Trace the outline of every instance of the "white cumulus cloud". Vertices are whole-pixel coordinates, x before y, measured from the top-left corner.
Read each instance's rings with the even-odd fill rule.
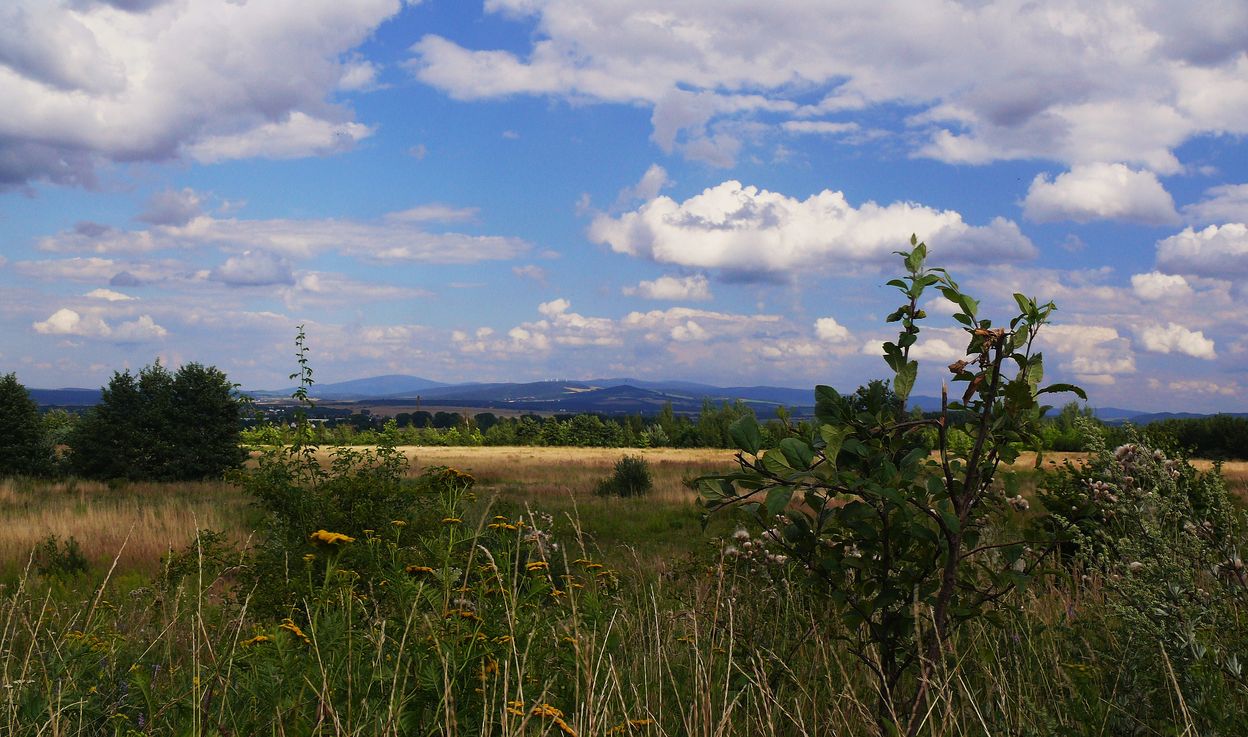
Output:
[[[1187,220],[1197,225],[1219,224],[1231,222],[1248,223],[1248,184],[1228,184],[1212,187],[1206,191],[1204,199],[1183,208],[1183,213]]]
[[[636,296],[648,299],[674,301],[706,301],[712,299],[707,278],[701,274],[685,277],[678,277],[665,275],[655,280],[643,280],[635,287],[626,287],[622,290],[625,295]]]
[[[1152,300],[1173,299],[1187,296],[1192,294],[1192,290],[1186,279],[1182,275],[1174,274],[1165,274],[1154,271],[1148,273],[1136,274],[1131,277],[1132,289],[1137,296],[1146,300]]]
[[[834,317],[823,317],[817,319],[815,323],[815,333],[819,340],[831,343],[839,343],[847,341],[851,339],[851,335],[849,330],[838,322]]]
[[[1049,222],[1068,220],[1084,223],[1096,220],[1120,220],[1151,224],[1177,223],[1178,217],[1173,200],[1153,172],[1133,170],[1122,164],[1095,163],[1076,166],[1052,180],[1044,173],[1038,174],[1031,184],[1024,202],[1024,214],[1030,221]]]
[[[1030,258],[1036,249],[1011,221],[999,218],[984,226],[969,226],[957,212],[903,202],[881,206],[871,201],[853,208],[842,193],[826,190],[803,200],[729,180],[680,203],[662,195],[617,218],[602,213],[590,224],[589,237],[596,242],[609,244],[614,251],[694,268],[716,268],[745,273],[777,274],[799,270],[825,270],[842,264],[876,263],[891,257],[913,232],[920,234],[945,263],[961,261],[994,262]]]
[[[127,3],[125,11],[105,2],[50,3],[40,0],[10,0],[0,5],[0,96],[7,104],[0,138],[0,186],[47,180],[64,184],[93,184],[96,167],[103,161],[169,160],[186,153],[203,162],[250,156],[287,157],[341,151],[372,132],[371,127],[351,121],[351,111],[331,101],[330,96],[343,82],[361,84],[367,74],[347,55],[384,20],[401,10],[401,0],[271,0],[264,3],[225,1]]]
[[[829,5],[801,0],[727,4],[716,0],[632,0],[491,0],[485,10],[522,25],[532,40],[527,49],[474,48],[431,34],[414,44],[408,68],[421,80],[462,101],[526,94],[650,107],[656,145],[714,165],[728,165],[750,139],[744,128],[835,133],[825,122],[836,125],[852,115],[898,104],[919,110],[907,119],[904,137],[914,153],[956,163],[982,163],[1006,159],[1050,159],[1073,165],[1112,160],[1171,174],[1183,169],[1174,151],[1196,136],[1248,133],[1248,5],[1236,2],[1108,2],[988,0],[954,3],[907,0]]]
[[[34,323],[32,327],[38,333],[50,335],[68,335],[84,337],[107,337],[111,331],[108,325],[96,315],[85,315],[68,308],[60,308],[45,320]]]
[[[1229,223],[1221,226],[1211,225],[1199,231],[1189,227],[1179,233],[1159,241],[1157,245],[1157,263],[1160,268],[1170,273],[1193,274],[1215,278],[1223,278],[1248,275],[1248,225],[1241,223]]]
[[[1214,341],[1205,337],[1202,331],[1193,331],[1172,322],[1164,326],[1158,324],[1144,326],[1139,329],[1137,334],[1144,348],[1150,351],[1166,354],[1174,352],[1202,359],[1211,360],[1216,358]]]

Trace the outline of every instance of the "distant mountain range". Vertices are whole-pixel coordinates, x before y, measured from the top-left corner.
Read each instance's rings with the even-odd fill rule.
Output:
[[[655,414],[670,402],[675,413],[696,414],[707,399],[715,403],[741,401],[752,407],[760,417],[771,417],[779,406],[789,407],[798,417],[811,414],[814,404],[813,387],[804,389],[771,386],[721,387],[701,383],[678,381],[659,382],[625,378],[596,379],[583,381],[558,381],[449,384],[415,376],[394,374],[312,386],[311,395],[319,401],[342,403],[356,402],[415,408],[460,407],[556,413]],[[31,396],[42,406],[74,408],[95,405],[101,396],[98,389],[68,388],[60,389],[30,389]],[[1115,424],[1127,421],[1142,424],[1165,419],[1202,417],[1193,413],[1148,413],[1129,409],[1106,407],[1093,410],[1100,420]],[[258,400],[288,400],[296,387],[277,390],[248,390],[244,392]],[[941,402],[938,397],[912,396],[909,403],[926,411],[938,410]]]

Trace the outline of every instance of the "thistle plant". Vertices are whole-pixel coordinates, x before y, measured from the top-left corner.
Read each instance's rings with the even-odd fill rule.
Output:
[[[739,468],[735,473],[699,479],[700,491],[710,511],[740,506],[765,529],[777,529],[788,558],[804,567],[813,583],[833,605],[849,650],[874,676],[878,692],[876,721],[881,733],[916,735],[923,724],[929,675],[941,666],[957,627],[968,621],[992,616],[995,603],[1028,583],[1054,545],[1049,541],[998,540],[999,521],[1016,507],[993,485],[999,465],[1015,461],[1024,447],[1039,447],[1039,421],[1048,408],[1036,401],[1044,393],[1068,391],[1084,396],[1079,388],[1061,383],[1041,388],[1043,358],[1034,348],[1036,336],[1056,307],[1015,293],[1018,314],[997,328],[944,269],[926,267],[927,247],[912,237],[910,250],[901,253],[906,274],[887,283],[901,293],[905,302],[886,319],[901,326],[897,341],[884,343],[884,360],[892,372],[891,391],[877,381],[853,401],[827,386],[816,387],[816,428],[811,437],[789,437],[765,450],[758,422],[748,415],[731,426]],[[910,357],[926,315],[918,303],[928,288],[935,288],[957,308],[953,317],[967,333],[966,358],[947,366],[953,383],[964,386],[960,398],[950,401],[946,385],[939,416],[913,419],[905,407],[918,375],[918,362]],[[930,427],[937,437],[934,455],[911,437]],[[970,442],[953,443],[956,430]]]

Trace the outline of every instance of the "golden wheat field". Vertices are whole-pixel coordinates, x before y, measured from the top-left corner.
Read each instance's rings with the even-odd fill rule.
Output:
[[[0,564],[9,569],[25,564],[34,545],[52,534],[63,540],[74,537],[93,564],[110,563],[116,556],[120,568],[151,569],[166,551],[186,547],[198,527],[224,531],[237,542],[244,542],[252,526],[249,503],[240,489],[223,481],[176,484],[136,483],[113,486],[97,482],[71,480],[52,483],[0,480],[0,513],[6,521],[7,534],[0,536]],[[599,480],[609,475],[616,461],[624,455],[639,455],[649,461],[655,485],[649,498],[654,503],[687,504],[695,497],[684,481],[701,475],[724,472],[732,467],[734,451],[710,449],[638,449],[507,447],[406,447],[401,448],[410,461],[409,473],[414,476],[427,466],[449,465],[475,475],[479,493],[517,500],[588,499]],[[1242,498],[1248,497],[1248,462],[1223,463],[1222,471],[1232,490]],[[1044,464],[1082,461],[1084,453],[1046,453]],[[1010,469],[1022,471],[1035,467],[1034,455],[1025,454]],[[1211,469],[1213,462],[1198,460],[1192,463],[1202,470]],[[323,460],[328,463],[332,448],[319,451]]]

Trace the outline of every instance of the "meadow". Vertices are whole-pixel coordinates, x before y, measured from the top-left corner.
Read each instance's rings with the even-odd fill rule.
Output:
[[[4,585],[0,595],[0,734],[608,735],[851,735],[880,733],[880,703],[868,666],[845,646],[845,628],[798,568],[736,553],[743,539],[761,549],[769,542],[745,517],[717,513],[706,528],[690,478],[732,470],[734,453],[724,450],[552,448],[406,448],[402,487],[447,478],[421,518],[367,530],[353,541],[306,545],[302,556],[282,552],[278,578],[247,578],[242,554],[265,529],[253,495],[239,484],[220,482],[170,484],[0,481],[0,508],[8,532],[0,541]],[[1156,595],[1109,570],[1070,570],[1015,593],[994,621],[977,620],[958,630],[949,657],[924,674],[931,695],[918,735],[1243,734],[1248,695],[1240,665],[1248,656],[1238,624],[1246,612],[1236,594],[1211,593],[1208,575],[1191,581],[1201,603],[1131,600]],[[597,496],[593,490],[625,453],[646,458],[655,484],[648,496],[627,499]],[[63,576],[30,554],[49,535],[78,541],[90,570]],[[1041,472],[1028,455],[1013,463],[1011,486],[1035,504]],[[262,589],[280,580],[299,586],[301,603],[293,609],[267,608]],[[1241,499],[1248,490],[1248,463],[1222,465],[1229,489]],[[1153,628],[1131,610],[1134,605],[1173,607]],[[1085,454],[1055,454],[1050,461],[1086,464]],[[315,463],[332,469],[331,450],[318,449]]]

